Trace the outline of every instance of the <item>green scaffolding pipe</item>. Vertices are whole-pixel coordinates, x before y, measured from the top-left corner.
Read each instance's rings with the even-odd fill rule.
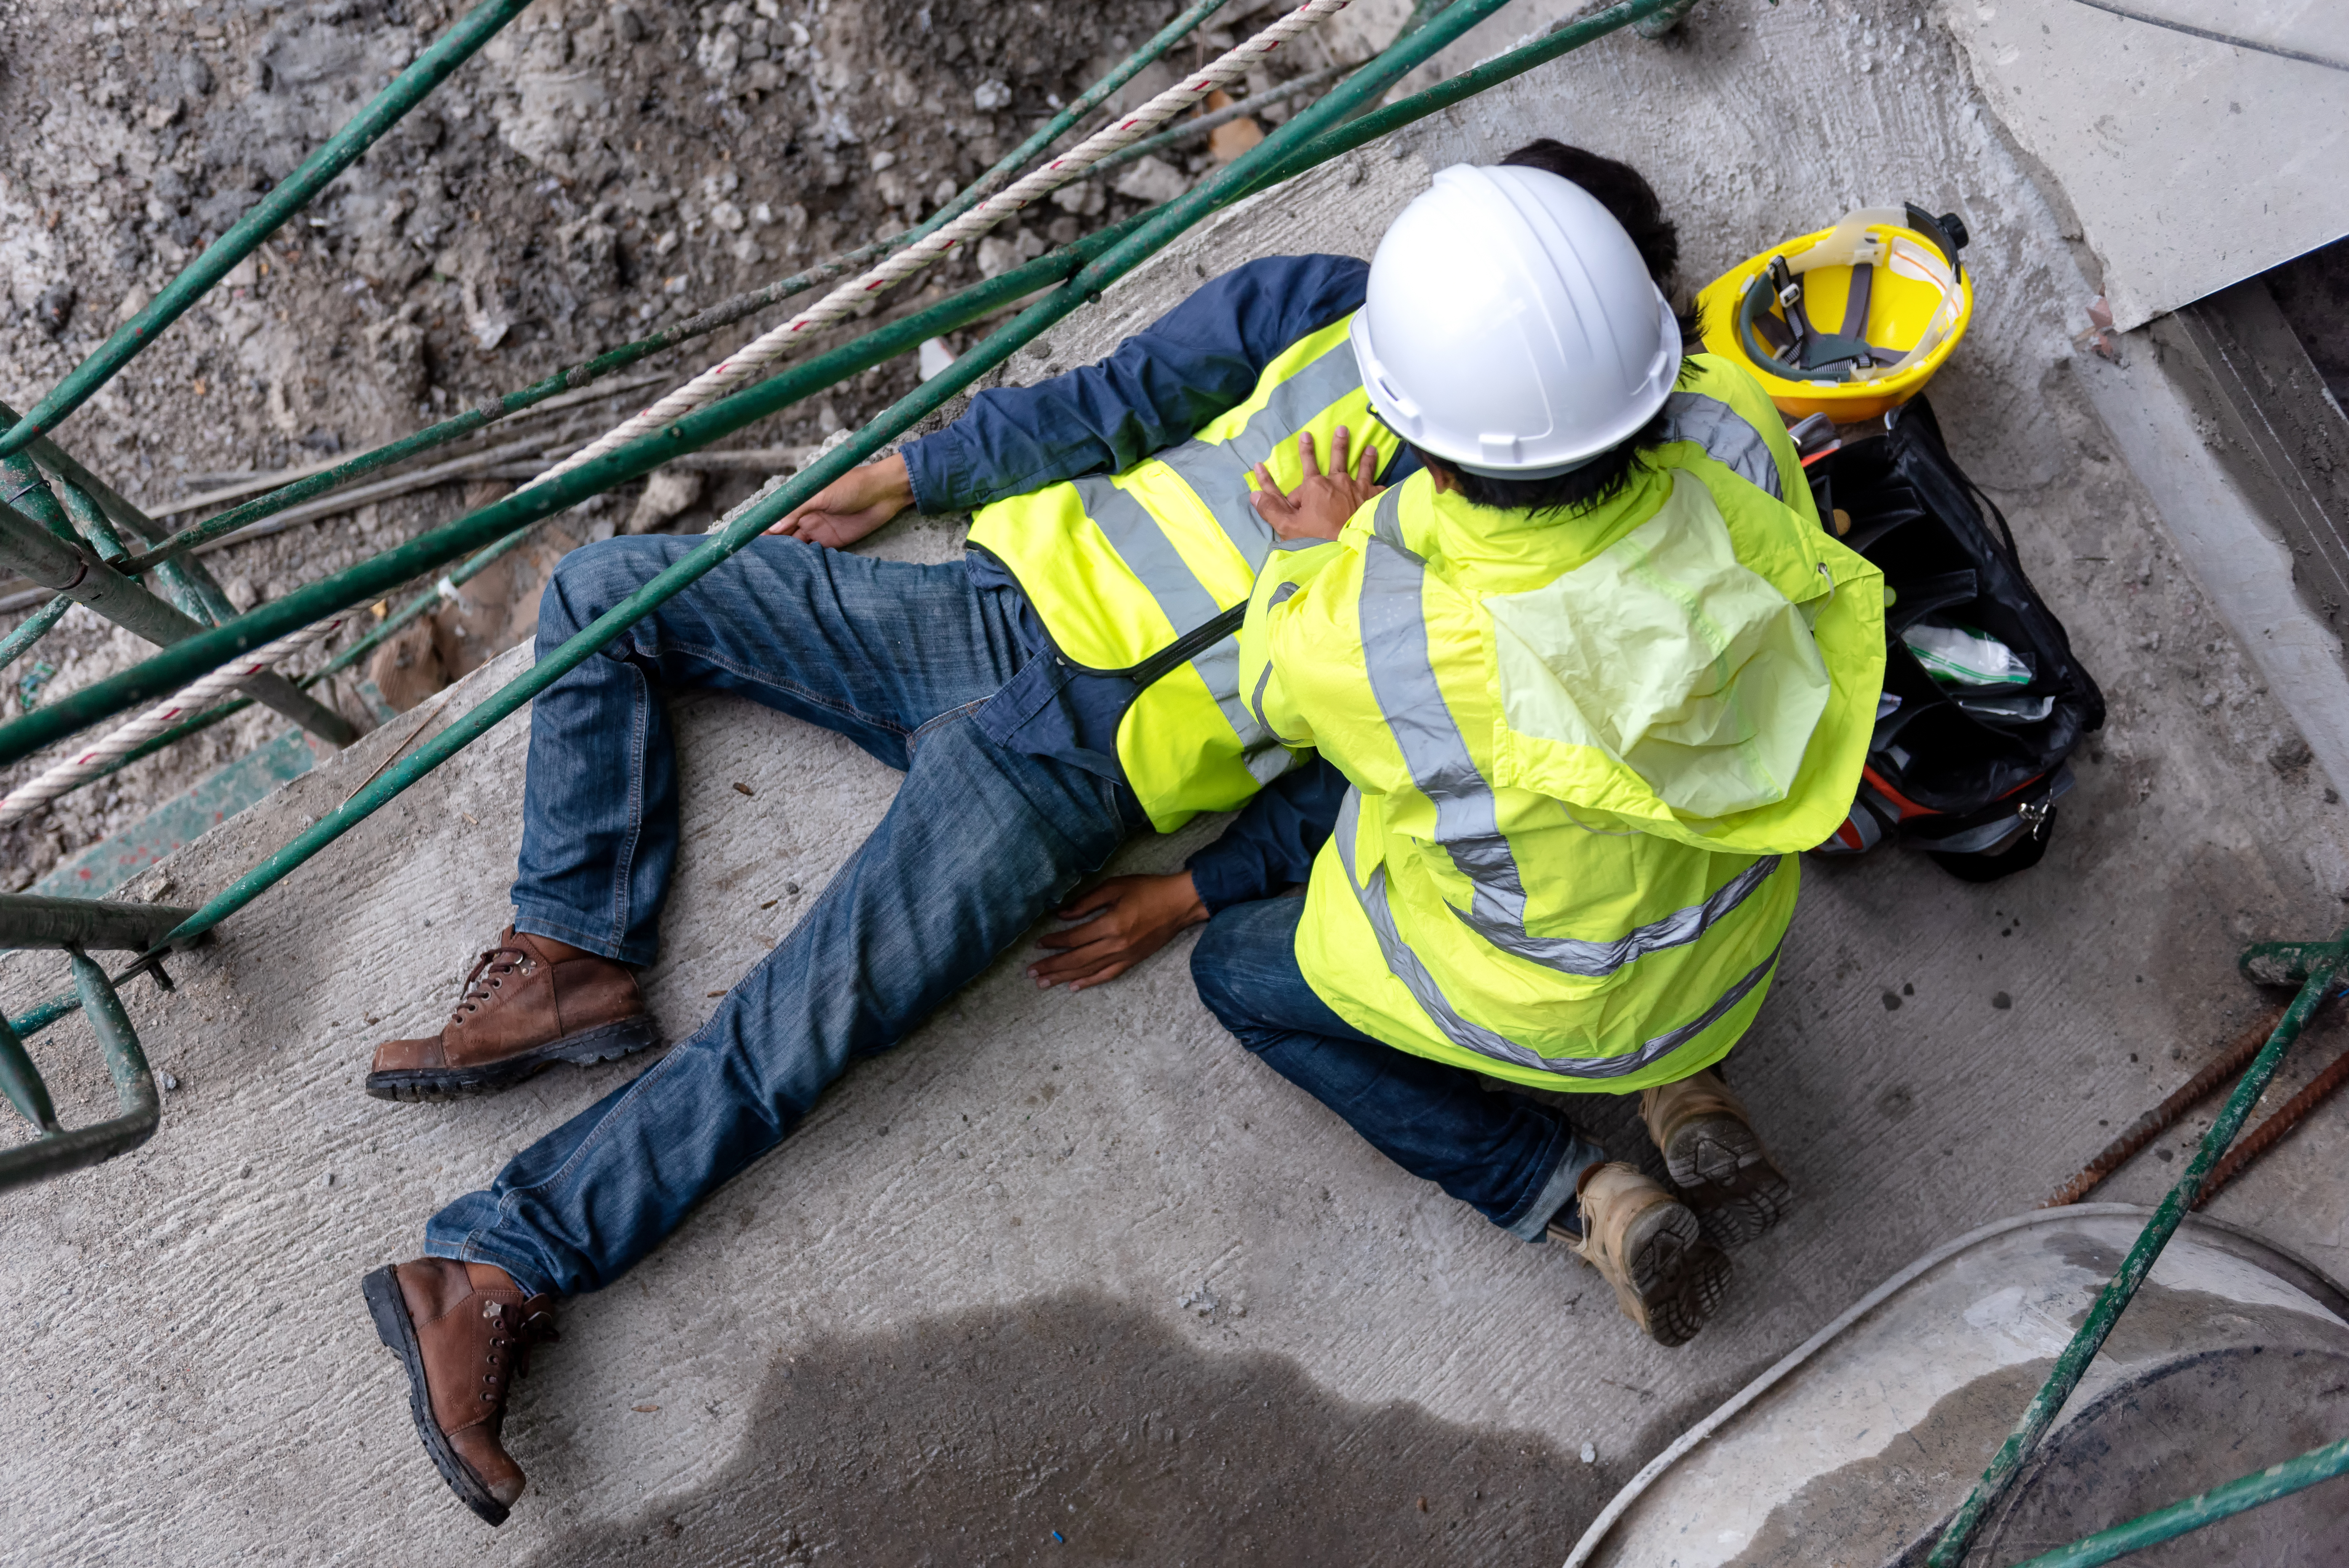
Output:
[[[0,493],[0,504],[13,507],[39,523],[63,541],[74,543],[79,538],[47,482],[29,457],[18,453],[0,459],[0,486],[5,486],[5,493]]]
[[[168,695],[237,654],[347,607],[369,601],[515,530],[765,417],[835,381],[908,351],[925,338],[953,330],[1076,270],[1081,263],[1072,246],[1025,265],[694,412],[659,431],[262,606],[242,617],[180,641],[121,674],[91,684],[0,727],[0,749],[8,763],[150,698]]]
[[[982,315],[999,306],[1001,296],[1015,299],[1062,277],[1141,223],[1142,213],[1051,255],[1038,259],[965,294],[974,296],[970,308]],[[437,586],[411,600],[362,639],[295,683],[307,689],[361,661],[377,648],[443,601]],[[809,364],[806,369],[833,374],[823,386],[802,386],[794,397],[800,400],[871,366],[875,346],[889,358],[906,351],[906,335],[885,328]],[[252,705],[242,699],[202,711],[156,735],[74,785],[77,790],[130,765]],[[450,587],[460,586],[526,541],[531,524],[525,524],[447,574]],[[951,299],[913,321],[922,330],[947,331],[961,324],[936,313],[955,305]],[[71,605],[61,597],[52,604],[67,608]]]
[[[1009,355],[1019,344],[1069,313],[1215,206],[1224,205],[1360,144],[1356,125],[1332,130],[1326,124],[1354,106],[1341,99],[1379,91],[1506,2],[1462,0],[1432,37],[1392,47],[1392,74],[1378,70],[1385,57],[1296,117],[1222,172],[1174,202],[1139,215],[1151,221],[1139,234],[1016,319],[782,487],[774,495],[548,657],[571,659],[556,670],[544,662],[471,711],[416,754],[388,770],[335,812],[247,872],[172,936],[180,940],[218,924],[513,711],[554,680],[643,614],[744,545],[763,529]],[[1664,8],[1673,0],[1624,1],[1491,64],[1520,59],[1516,68],[1486,77],[1488,86]],[[658,444],[770,385],[763,383],[683,420],[668,432],[631,445],[541,488],[567,491],[566,480],[580,480],[579,495],[600,486],[587,481],[604,465],[625,466],[638,449]],[[26,1037],[75,1010],[70,994],[53,997],[11,1023]],[[1385,130],[1420,116],[1392,119],[1390,111],[1412,104],[1433,114],[1456,99],[1432,89],[1391,107]],[[13,743],[12,726],[0,726],[0,749]],[[667,451],[642,462],[647,469],[666,459]],[[151,953],[124,971],[125,977],[145,965]],[[440,531],[445,535],[486,513]]]
[[[0,437],[0,456],[16,452],[61,422],[197,301],[215,283],[336,177],[528,5],[529,0],[483,0],[401,72],[344,127],[317,149],[108,340]]]
[[[130,564],[129,554],[120,536],[101,509],[88,495],[68,481],[60,481],[67,513],[79,535],[104,562],[127,575],[136,575],[141,568]]]
[[[2208,1172],[2231,1144],[2294,1041],[2325,997],[2337,971],[2349,963],[2349,929],[2331,943],[2308,947],[2305,983],[2226,1102],[2178,1183],[2167,1194],[2112,1280],[2108,1282],[2015,1428],[1951,1521],[1927,1561],[1930,1568],[1957,1568],[1989,1510],[1996,1504],[2058,1414],[2198,1196]]]
[[[753,291],[745,292],[646,337],[552,373],[537,382],[184,528],[132,560],[131,571],[180,555],[357,479],[456,439],[678,344],[689,341],[848,272],[855,264],[888,254],[928,234],[1001,187],[1039,152],[1229,0],[1201,0],[921,224]]]
[[[321,679],[358,663],[375,649],[444,602],[437,583],[433,588],[415,597],[362,639],[327,661],[312,679]],[[1054,283],[1140,224],[1143,213],[1135,215],[1027,265]],[[531,525],[526,525],[484,549],[446,575],[450,587],[459,587],[527,541]],[[865,367],[854,366],[843,370],[843,379]],[[800,396],[812,396],[822,388],[810,388]]]
[[[740,425],[715,428],[697,422],[748,396],[763,397],[781,376],[672,425],[669,437],[651,437],[445,526],[258,608],[222,628],[218,637],[190,639],[117,676],[78,690],[57,702],[0,727],[0,767],[150,696],[167,694],[236,654],[355,603],[374,597],[591,493],[636,476],[691,446],[677,442],[673,432],[688,428],[709,431],[699,441],[713,440]],[[1663,8],[1670,0],[1621,0],[1618,5],[1439,86],[1345,125],[1330,128],[1319,109],[1342,93],[1352,106],[1392,82],[1375,62],[1285,125],[1251,152],[1175,202],[1136,216],[1152,219],[1202,195],[1217,206],[1230,202],[1537,66]],[[957,301],[971,299],[1014,277],[1058,265],[1076,247],[1068,247],[968,290],[885,332],[936,317]],[[1310,139],[1290,137],[1300,123],[1319,127]],[[745,419],[761,417],[788,401],[782,399]]]
[[[2349,1472],[2349,1438],[2343,1439],[2018,1564],[2015,1568],[2091,1568],[2135,1552],[2179,1537],[2237,1514]]]
[[[0,642],[0,667],[4,667],[33,646],[62,619],[74,602],[65,596],[59,595],[36,609]]]

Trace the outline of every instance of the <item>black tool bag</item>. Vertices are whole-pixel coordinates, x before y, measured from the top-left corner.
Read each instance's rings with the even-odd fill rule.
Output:
[[[1858,794],[1847,823],[1816,853],[1863,854],[1889,838],[1930,854],[1945,869],[1967,881],[1988,882],[2038,863],[2055,823],[2055,802],[2073,784],[2066,759],[2082,736],[2101,727],[2106,711],[2101,691],[2073,654],[2065,630],[2027,580],[2003,514],[1951,461],[1930,408],[1920,396],[1886,415],[1884,433],[1849,441],[1814,462],[1809,472],[1822,522],[1883,571],[1888,589],[1885,693]],[[2003,642],[2028,667],[2028,682],[1986,688],[1947,685],[1929,673],[1902,635],[1929,619],[1939,625],[1977,630]]]

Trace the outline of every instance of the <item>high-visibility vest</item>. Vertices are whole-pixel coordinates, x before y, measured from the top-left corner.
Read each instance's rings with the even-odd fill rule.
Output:
[[[1828,837],[1848,808],[1875,719],[1884,663],[1882,576],[1823,530],[1782,422],[1750,375],[1700,356],[1666,406],[1667,442],[1645,453],[1619,494],[1569,515],[1482,510],[1418,474],[1360,511],[1336,543],[1276,556],[1260,577],[1241,642],[1241,674],[1257,719],[1290,743],[1316,745],[1352,783],[1338,828],[1315,865],[1295,950],[1308,981],[1348,1022],[1392,1045],[1495,1075],[1553,1089],[1625,1092],[1682,1077],[1725,1054],[1761,1006],[1797,895],[1797,854]]]
[[[1396,444],[1372,420],[1347,333],[1348,317],[1299,339],[1268,365],[1248,398],[1184,442],[1115,474],[1086,477],[989,504],[976,512],[968,544],[998,558],[1019,583],[1064,661],[1092,672],[1128,674],[1141,689],[1119,726],[1116,749],[1131,786],[1159,832],[1172,832],[1197,813],[1235,808],[1296,760],[1250,714],[1238,691],[1236,638],[1251,587],[1278,540],[1251,505],[1250,471],[1262,462],[1287,489],[1302,481],[1296,438],[1309,430],[1325,462],[1331,433],[1342,423],[1359,439],[1379,430],[1381,461],[1391,461]]]

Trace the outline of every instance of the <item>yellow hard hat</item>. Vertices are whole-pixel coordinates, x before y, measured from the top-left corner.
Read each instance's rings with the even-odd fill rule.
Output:
[[[1710,284],[1697,297],[1705,349],[1737,362],[1754,374],[1780,410],[1792,418],[1821,413],[1841,424],[1874,419],[1916,394],[1943,363],[1962,336],[1971,315],[1971,291],[1957,256],[1969,236],[1956,213],[1935,218],[1911,203],[1903,209],[1860,209],[1847,213],[1831,229],[1800,236],[1750,258]]]

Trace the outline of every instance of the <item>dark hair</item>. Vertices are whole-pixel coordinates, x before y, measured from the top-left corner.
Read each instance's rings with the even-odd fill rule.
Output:
[[[1471,504],[1494,509],[1536,513],[1580,511],[1609,499],[1623,488],[1642,449],[1659,444],[1665,439],[1665,415],[1662,410],[1636,433],[1580,468],[1547,479],[1511,479],[1475,474],[1414,447],[1423,465],[1444,473],[1456,492]]]
[[[1628,233],[1659,288],[1670,294],[1680,251],[1677,232],[1650,183],[1630,165],[1547,138],[1515,149],[1500,161],[1504,165],[1539,169],[1573,182],[1597,199]],[[1607,500],[1622,490],[1640,451],[1663,441],[1665,417],[1661,411],[1630,437],[1578,470],[1548,479],[1503,479],[1476,474],[1421,451],[1422,462],[1444,473],[1464,500],[1479,507],[1535,513],[1580,511]],[[1683,338],[1695,336],[1691,319],[1681,317]]]

